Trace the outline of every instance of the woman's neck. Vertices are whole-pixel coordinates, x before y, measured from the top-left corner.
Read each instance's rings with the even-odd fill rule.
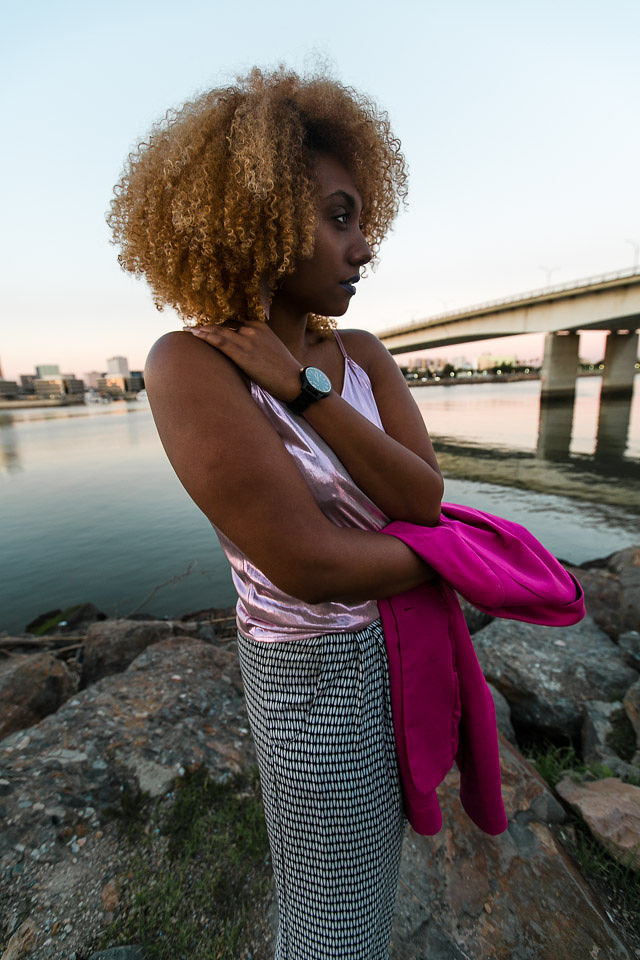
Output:
[[[293,356],[303,362],[309,343],[311,332],[307,328],[308,314],[295,317],[284,311],[278,309],[272,304],[267,323],[273,331],[289,350]]]

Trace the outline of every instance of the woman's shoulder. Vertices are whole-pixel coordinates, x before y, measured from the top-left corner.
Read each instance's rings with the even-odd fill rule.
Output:
[[[212,367],[231,370],[236,368],[227,357],[218,350],[187,332],[181,331],[170,331],[159,338],[153,345],[150,350],[145,363],[145,377],[160,373],[165,374],[173,372],[179,373],[185,365],[192,372],[201,368],[205,368],[210,372]]]
[[[172,331],[161,336],[153,345],[147,357],[144,370],[145,385],[152,401],[154,395],[170,392],[175,397],[195,392],[199,394],[208,393],[213,400],[217,394],[247,393],[247,388],[237,367],[221,352],[208,344],[186,332]]]
[[[375,334],[361,329],[338,330],[339,335],[343,342],[347,355],[366,371],[372,380],[386,369],[390,369],[390,365],[397,366],[387,349]]]
[[[337,331],[343,343],[346,353],[362,367],[366,370],[370,364],[374,363],[382,356],[389,353],[379,339],[371,332],[361,329],[341,329]]]

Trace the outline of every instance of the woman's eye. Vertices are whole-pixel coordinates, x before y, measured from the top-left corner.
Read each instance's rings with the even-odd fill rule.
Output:
[[[348,213],[343,213],[336,215],[334,219],[343,225],[346,225],[348,221],[349,216]]]

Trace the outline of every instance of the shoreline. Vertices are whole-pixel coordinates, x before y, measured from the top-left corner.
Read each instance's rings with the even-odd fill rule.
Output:
[[[433,386],[476,385],[490,383],[503,383],[529,381],[538,381],[542,379],[541,372],[527,374],[523,373],[505,374],[500,375],[494,374],[481,375],[475,374],[468,376],[464,375],[436,379],[432,377],[425,379],[407,379],[407,383],[410,388],[416,387]],[[602,377],[602,370],[579,372],[575,378],[585,378]]]
[[[542,379],[540,372],[526,374],[522,373],[506,374],[501,375],[493,374],[449,377],[436,379],[432,377],[424,379],[407,379],[407,385],[411,388],[429,386],[450,386],[491,383],[505,383],[538,380]],[[91,403],[86,403],[85,399],[53,399],[31,400],[24,398],[13,399],[0,399],[0,410],[6,411],[15,410],[77,406],[95,406]],[[602,377],[602,371],[579,372],[576,377]],[[126,402],[135,399],[136,395],[112,398],[111,402]]]

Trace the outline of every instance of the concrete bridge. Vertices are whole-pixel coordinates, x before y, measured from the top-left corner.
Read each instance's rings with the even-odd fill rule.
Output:
[[[523,294],[385,329],[377,334],[393,355],[429,348],[532,333],[546,333],[542,374],[542,397],[548,399],[574,396],[579,354],[579,331],[607,330],[602,396],[631,396],[638,353],[638,329],[640,325],[640,269],[634,268]]]

